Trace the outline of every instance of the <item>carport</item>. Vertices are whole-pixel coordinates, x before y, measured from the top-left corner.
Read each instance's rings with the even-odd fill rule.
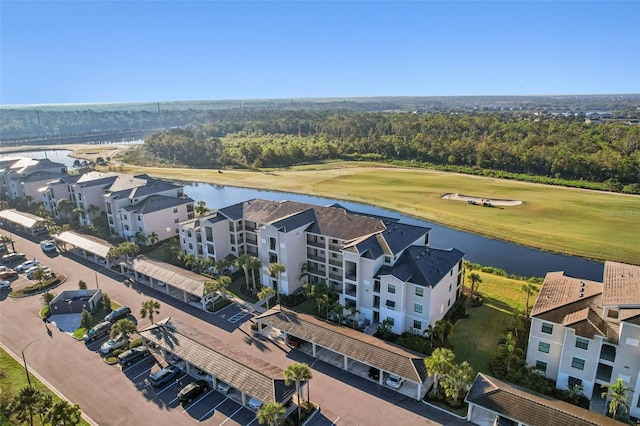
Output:
[[[311,355],[317,358],[320,351],[327,349],[333,352],[342,358],[342,368],[348,371],[350,363],[374,367],[380,370],[379,384],[383,385],[385,373],[392,374],[406,380],[405,389],[397,389],[403,393],[408,392],[417,400],[421,400],[428,389],[427,384],[428,376],[424,362],[424,356],[404,349],[358,331],[332,324],[310,315],[302,314],[276,307],[257,317],[258,329],[262,329],[263,324],[279,330],[287,335],[291,335],[311,343],[312,347]]]
[[[236,348],[179,321],[169,318],[143,329],[139,334],[147,344],[152,343],[162,351],[164,357],[171,352],[186,361],[187,374],[193,366],[211,374],[215,389],[218,379],[241,392],[241,401],[243,406],[247,406],[249,398],[253,397],[264,403],[273,402],[279,402],[285,405],[292,397],[295,392],[295,384],[286,385],[283,370],[260,359],[245,353]]]
[[[12,224],[13,226],[30,233],[35,236],[45,232],[46,234],[46,228],[41,224],[44,220],[42,217],[27,213],[17,211],[16,209],[7,209],[0,211],[0,221],[4,226],[8,223]]]
[[[106,255],[113,246],[109,242],[93,236],[77,233],[73,231],[66,231],[52,237],[59,243],[63,243],[62,248],[68,251],[67,244],[71,245],[75,249],[79,249],[82,256],[87,259],[97,262],[103,260],[106,265],[106,269],[110,267],[110,262]]]
[[[166,262],[156,260],[140,255],[133,260],[132,269],[135,276],[135,280],[167,294],[173,297],[205,310],[205,301],[204,292],[205,282],[210,280],[199,274],[189,271]]]

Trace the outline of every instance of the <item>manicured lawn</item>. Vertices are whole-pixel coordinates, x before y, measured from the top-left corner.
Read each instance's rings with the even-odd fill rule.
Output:
[[[523,311],[526,300],[526,293],[521,290],[522,285],[526,284],[526,282],[479,271],[473,271],[481,277],[482,281],[479,285],[478,290],[481,296],[485,297],[484,303],[489,305],[494,308],[511,314],[515,309]],[[529,305],[532,306],[537,295],[530,295]],[[466,286],[470,287],[468,280]],[[537,284],[537,288],[541,287]]]
[[[23,365],[17,362],[5,351],[0,349],[0,388],[2,391],[2,398],[5,398],[5,395],[16,395],[23,387],[28,386],[25,370]],[[32,385],[36,388],[53,395],[54,402],[61,400],[56,395],[49,391],[49,389],[30,373],[30,378]],[[14,416],[10,416],[8,424],[19,424]],[[41,425],[40,419],[38,415],[34,415],[34,425]],[[80,425],[88,425],[88,423],[81,419]],[[4,423],[0,414],[0,425]]]
[[[123,172],[142,173],[188,181],[198,181],[219,184],[294,192],[367,203],[467,231],[542,249],[586,257],[636,263],[640,255],[640,248],[635,237],[640,233],[640,223],[637,219],[640,211],[640,197],[473,176],[420,169],[393,167],[384,164],[333,162],[329,164],[310,165],[281,170],[257,171],[231,170],[219,173],[215,170],[139,167],[125,166]],[[486,208],[440,198],[444,193],[457,193],[487,198],[511,199],[524,201],[521,206]]]
[[[315,298],[311,298],[296,306],[292,308],[295,311],[301,313],[312,315],[316,315],[318,314],[317,309],[317,302]]]
[[[241,287],[246,286],[245,280],[243,275],[241,278],[235,279],[232,283],[227,289],[227,293],[229,293],[236,297],[251,303],[255,303],[259,300],[241,291]]]

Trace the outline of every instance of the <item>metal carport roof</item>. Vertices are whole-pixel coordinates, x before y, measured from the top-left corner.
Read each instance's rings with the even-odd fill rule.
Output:
[[[264,403],[271,402],[284,402],[295,393],[295,384],[285,385],[285,378],[283,370],[261,359],[255,357],[179,321],[168,318],[142,330],[139,334],[145,339],[177,355],[191,364],[211,374],[234,388],[242,391],[258,399]]]
[[[109,250],[114,246],[107,241],[88,235],[79,234],[73,231],[66,231],[52,237],[55,239],[67,243],[104,258],[106,258]]]
[[[133,270],[157,280],[197,296],[204,297],[204,283],[211,280],[199,274],[189,271],[166,262],[156,260],[140,255],[133,260]]]
[[[44,221],[44,218],[31,214],[18,211],[14,209],[7,209],[0,211],[0,218],[22,226],[29,229],[33,227],[36,223]]]
[[[416,383],[422,384],[428,375],[424,363],[424,355],[409,351],[358,331],[328,323],[313,316],[294,312],[276,307],[257,317],[258,321],[290,334],[328,349],[370,366],[376,367],[394,375],[401,377]]]

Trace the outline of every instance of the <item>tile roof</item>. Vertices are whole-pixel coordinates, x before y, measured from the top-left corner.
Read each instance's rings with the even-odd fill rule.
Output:
[[[185,291],[191,294],[202,297],[204,294],[204,285],[209,279],[201,275],[173,265],[169,263],[159,261],[140,255],[133,260],[133,269],[138,272],[167,284]]]
[[[564,306],[568,304],[589,299],[602,293],[602,284],[598,282],[575,278],[564,275],[563,271],[557,272],[550,272],[546,274],[545,279],[532,309],[531,316],[537,316],[542,313]]]
[[[608,261],[604,265],[603,290],[603,298],[602,302],[604,306],[619,306],[640,307],[640,266]]]
[[[135,204],[123,207],[123,210],[140,214],[147,214],[194,202],[194,200],[190,198],[179,198],[160,195],[151,195],[140,202]]]
[[[546,426],[551,425],[574,426],[609,426],[620,425],[620,423],[612,419],[568,403],[515,386],[481,373],[478,373],[465,399],[468,403],[476,405],[513,420],[531,426]]]
[[[350,328],[334,325],[309,315],[298,313],[284,309],[274,308],[256,318],[261,322],[300,338],[349,357],[365,364],[373,366],[416,383],[423,383],[427,376],[426,368],[424,364],[424,355],[412,352]]]
[[[210,373],[215,377],[223,381],[232,387],[243,391],[265,403],[270,402],[284,402],[295,393],[295,384],[285,385],[285,378],[283,370],[263,360],[248,354],[216,338],[178,321],[168,318],[142,330],[139,334],[144,338],[155,343],[201,369]]]
[[[432,287],[438,284],[464,257],[464,253],[457,249],[441,249],[423,246],[410,246],[404,252],[394,265],[381,268],[377,276],[392,275],[402,281],[425,286]]]

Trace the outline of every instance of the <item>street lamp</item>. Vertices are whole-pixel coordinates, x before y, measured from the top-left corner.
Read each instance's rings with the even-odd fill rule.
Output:
[[[23,347],[21,351],[22,355],[23,362],[28,382],[29,387],[31,387],[31,385],[29,373],[27,367],[24,351],[25,351],[25,349],[33,343],[39,340],[40,339],[36,338]]]

